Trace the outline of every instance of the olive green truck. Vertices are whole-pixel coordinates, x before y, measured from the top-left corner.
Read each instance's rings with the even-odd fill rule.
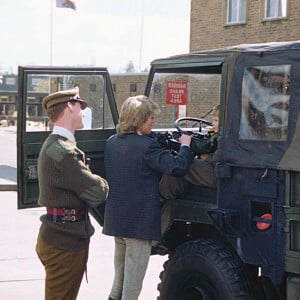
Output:
[[[157,119],[154,131],[162,146],[176,155],[176,137],[185,131],[194,133],[192,149],[196,155],[207,142],[210,122],[209,107],[220,103],[220,125],[216,146],[219,158],[214,170],[217,181],[217,187],[192,186],[187,192],[176,199],[161,201],[161,239],[153,248],[153,255],[168,255],[161,274],[158,287],[160,300],[185,300],[202,299],[215,300],[251,299],[274,300],[279,299],[300,300],[300,41],[263,44],[242,45],[221,49],[197,52],[153,60],[144,94],[158,102],[162,111]],[[86,113],[86,127],[76,133],[77,144],[87,155],[92,171],[105,177],[103,162],[105,142],[114,133],[118,118],[118,109],[114,96],[117,90],[112,86],[107,68],[19,67],[18,116],[18,208],[37,207],[38,188],[37,161],[42,143],[52,129],[41,107],[41,99],[49,93],[78,85],[82,97],[88,101],[89,109]],[[90,212],[99,224],[103,224],[104,204]]]

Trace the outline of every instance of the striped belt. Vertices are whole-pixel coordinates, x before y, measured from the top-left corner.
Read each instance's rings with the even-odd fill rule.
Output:
[[[49,220],[53,222],[75,222],[85,220],[87,214],[86,213],[86,209],[62,208],[50,208],[46,207],[47,213],[47,217],[46,215],[47,220]]]

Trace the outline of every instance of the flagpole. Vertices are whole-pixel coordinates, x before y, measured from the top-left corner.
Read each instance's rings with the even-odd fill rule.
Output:
[[[141,72],[142,57],[143,39],[144,17],[144,0],[142,0],[142,4],[141,19],[141,26],[140,39],[139,60],[139,71]]]
[[[53,0],[50,0],[50,66],[52,66],[53,62]]]

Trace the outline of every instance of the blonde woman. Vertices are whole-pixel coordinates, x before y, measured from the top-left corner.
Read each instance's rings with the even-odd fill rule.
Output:
[[[107,142],[105,152],[105,172],[110,187],[110,191],[105,208],[105,216],[103,233],[115,237],[115,254],[114,258],[115,276],[109,299],[118,300],[137,300],[142,288],[142,284],[150,256],[153,241],[161,240],[161,221],[159,184],[162,174],[177,176],[182,176],[186,173],[193,158],[190,148],[191,136],[181,135],[181,149],[176,157],[163,149],[151,133],[152,128],[158,109],[157,105],[145,96],[137,96],[126,99],[121,109],[119,123],[117,127],[117,134],[111,137]]]

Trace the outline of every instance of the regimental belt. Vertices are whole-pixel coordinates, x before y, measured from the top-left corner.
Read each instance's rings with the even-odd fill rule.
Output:
[[[47,217],[46,215],[47,220],[54,222],[75,222],[85,220],[87,215],[87,210],[85,209],[65,208],[50,208],[46,207],[47,213]]]

